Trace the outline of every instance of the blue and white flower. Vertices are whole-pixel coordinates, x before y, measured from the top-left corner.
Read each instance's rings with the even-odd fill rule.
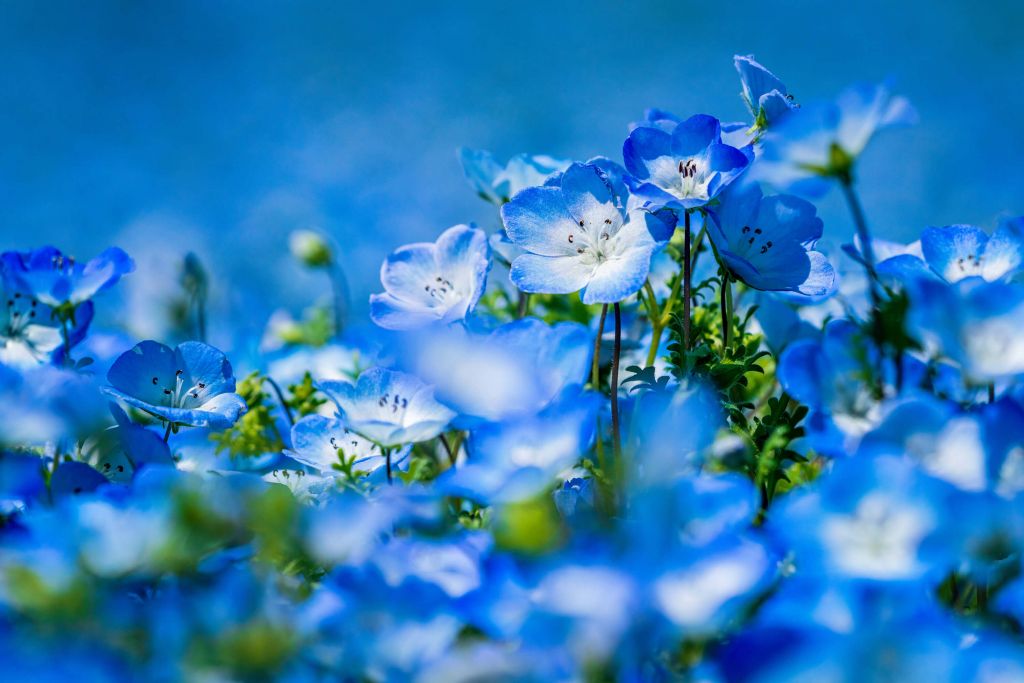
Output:
[[[184,342],[173,349],[155,341],[143,341],[119,357],[112,365],[107,376],[110,386],[103,388],[108,395],[174,425],[196,426],[222,428],[232,425],[246,409],[245,401],[235,392],[235,380],[231,365],[223,353],[212,346],[199,342]]]
[[[648,226],[648,213],[641,210],[628,211],[628,203],[615,192],[612,178],[596,165],[575,163],[562,175],[558,187],[539,187],[526,189],[501,208],[502,216],[509,238],[526,252],[513,261],[510,275],[512,282],[524,292],[564,294],[582,290],[583,303],[615,303],[636,292],[647,278],[651,257],[659,245]]]
[[[337,406],[346,426],[351,430],[384,448],[430,440],[439,435],[454,417],[455,413],[434,398],[434,389],[413,375],[382,368],[374,368],[362,373],[355,384],[342,381],[323,381],[317,385]]]
[[[634,194],[643,200],[645,208],[653,211],[664,208],[680,211],[703,207],[718,196],[720,192],[745,171],[753,159],[753,149],[748,146],[738,149],[722,142],[722,126],[716,118],[705,115],[696,115],[679,123],[669,132],[660,127],[644,126],[635,128],[624,143],[623,153],[626,169],[631,176],[631,188]]]
[[[504,166],[498,163],[489,151],[460,148],[458,153],[467,180],[482,198],[499,206],[508,201],[520,191],[528,187],[543,185],[552,174],[565,170],[571,162],[553,158],[549,156],[520,154],[512,157]]]
[[[792,97],[781,80],[766,68],[753,59],[753,55],[734,55],[734,64],[740,77],[742,86],[741,96],[754,119],[755,128],[765,129],[770,125],[777,122],[791,110],[796,108]]]
[[[96,257],[84,263],[64,254],[58,249],[48,246],[28,252],[6,252],[1,257],[5,272],[42,303],[54,307],[59,307],[66,304],[77,306],[115,284],[121,276],[134,271],[134,261],[120,248],[109,248]]]
[[[388,256],[381,268],[381,281],[385,289],[384,293],[370,295],[370,314],[375,323],[388,329],[403,330],[416,328],[435,323],[450,323],[464,319],[475,307],[485,289],[490,260],[487,236],[483,231],[466,225],[458,225],[446,230],[435,243],[417,243],[403,246]]]

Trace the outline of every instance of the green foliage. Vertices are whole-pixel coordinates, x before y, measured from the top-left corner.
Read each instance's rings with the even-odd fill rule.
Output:
[[[262,389],[266,378],[254,372],[238,383],[236,391],[246,402],[247,410],[232,427],[222,432],[211,434],[210,439],[216,443],[216,453],[227,452],[233,457],[253,457],[269,453],[280,452],[285,446],[274,420],[270,395]]]
[[[334,324],[331,309],[321,306],[314,306],[305,311],[302,319],[298,321],[293,321],[281,327],[277,332],[278,336],[285,344],[318,347],[325,345],[334,335]]]
[[[290,395],[284,402],[294,414],[297,419],[315,413],[320,406],[326,403],[327,399],[321,397],[314,386],[311,374],[307,371],[299,383],[287,386]]]

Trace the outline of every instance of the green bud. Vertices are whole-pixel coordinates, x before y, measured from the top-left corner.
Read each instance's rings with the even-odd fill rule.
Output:
[[[290,235],[289,246],[292,253],[298,260],[308,267],[313,268],[326,268],[333,262],[333,255],[327,241],[318,233],[308,230],[296,230]]]

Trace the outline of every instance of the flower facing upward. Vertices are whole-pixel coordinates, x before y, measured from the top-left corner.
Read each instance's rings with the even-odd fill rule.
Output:
[[[464,319],[474,308],[484,291],[490,263],[487,235],[482,231],[466,225],[459,225],[448,229],[433,243],[417,243],[403,246],[388,256],[381,268],[381,280],[386,292],[370,296],[370,316],[381,327],[397,330],[415,329],[434,323],[449,323]]]
[[[562,176],[558,187],[551,186],[527,188],[502,207],[501,213],[509,238],[526,252],[514,260],[510,275],[513,283],[524,292],[564,294],[582,290],[583,303],[615,303],[634,293],[643,285],[649,270],[651,257],[658,245],[647,224],[652,214],[639,208],[630,210],[629,203],[616,193],[607,172],[593,164],[574,163]]]
[[[746,170],[753,158],[753,152],[749,146],[739,149],[722,142],[722,126],[716,118],[705,115],[696,115],[679,123],[669,132],[656,126],[639,126],[632,131],[624,144],[623,152],[626,169],[632,177],[632,192],[645,201],[645,207],[651,210],[666,208],[688,210],[705,206],[736,178]]]
[[[355,384],[343,381],[326,381],[318,383],[319,388],[336,403],[348,429],[383,447],[389,447],[429,440],[440,434],[456,414],[435,400],[433,388],[412,375],[381,368],[372,368],[361,375]]]

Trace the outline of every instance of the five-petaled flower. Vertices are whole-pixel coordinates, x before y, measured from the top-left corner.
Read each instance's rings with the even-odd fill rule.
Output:
[[[720,258],[736,278],[753,288],[768,291],[788,291],[810,296],[823,296],[834,291],[835,271],[825,256],[812,248],[823,233],[823,224],[811,203],[790,195],[764,196],[757,184],[752,183],[735,189],[724,195],[721,204],[710,212],[711,219],[707,224],[709,236]]]
[[[626,168],[631,176],[631,190],[645,202],[645,208],[652,210],[667,208],[678,210],[689,210],[705,206],[735,179],[747,169],[753,159],[753,147],[745,146],[741,150],[722,142],[722,124],[712,116],[696,115],[675,125],[670,132],[659,126],[641,126],[634,129],[624,143],[623,154]]]
[[[291,431],[292,450],[286,453],[293,459],[325,474],[336,475],[346,470],[353,474],[359,473],[370,474],[385,466],[386,458],[379,445],[348,429],[342,420],[321,415],[309,415],[296,422]],[[401,458],[394,459],[396,464]]]
[[[370,296],[370,314],[375,323],[388,329],[405,330],[421,327],[434,323],[449,323],[462,320],[472,311],[485,289],[490,260],[487,236],[483,231],[466,225],[459,225],[448,229],[433,243],[417,243],[403,246],[388,256],[382,266],[380,276],[386,292]]]
[[[182,343],[174,349],[154,341],[142,341],[119,357],[112,365],[107,376],[110,386],[104,387],[104,392],[132,406],[164,420],[169,424],[221,428],[231,426],[246,409],[245,401],[235,392],[235,381],[231,365],[221,351],[204,343],[192,341]]]
[[[513,283],[524,292],[565,294],[581,290],[583,303],[615,303],[636,292],[647,278],[652,255],[659,246],[652,231],[663,233],[666,225],[660,218],[645,210],[633,208],[628,199],[621,196],[625,186],[616,192],[614,177],[594,163],[575,163],[561,175],[558,186],[527,188],[502,207],[501,213],[509,238],[526,252],[513,261],[510,276]],[[670,233],[657,235],[661,239],[668,239]]]
[[[362,373],[355,384],[334,380],[320,382],[317,387],[335,402],[347,428],[385,448],[428,440],[438,436],[455,416],[455,413],[435,399],[433,388],[412,375],[377,367]]]
[[[23,288],[44,304],[54,307],[69,305],[74,307],[90,299],[99,292],[115,284],[121,276],[134,271],[134,261],[122,250],[115,247],[109,248],[96,257],[84,263],[64,254],[54,247],[49,246],[27,252],[6,252],[1,256],[5,271]]]

